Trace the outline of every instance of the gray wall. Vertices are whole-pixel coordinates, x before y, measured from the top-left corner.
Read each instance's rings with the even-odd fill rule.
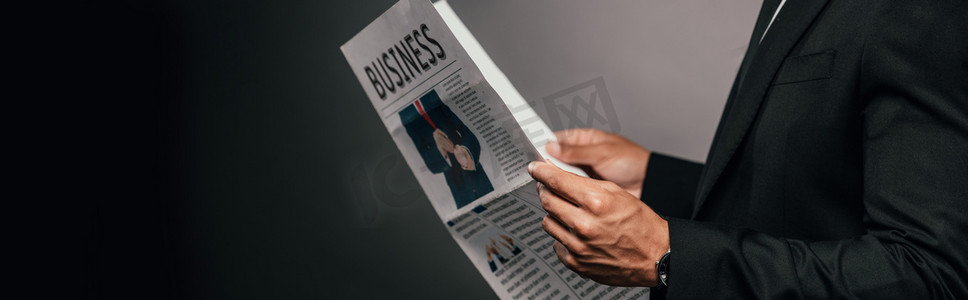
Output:
[[[583,123],[622,134],[651,149],[697,161],[704,161],[733,79],[744,54],[761,1],[749,0],[715,1],[566,1],[548,0],[526,1],[503,0],[489,1],[456,1],[451,4],[486,50],[525,98],[540,105],[546,97],[586,81],[602,77],[617,117],[602,125],[600,121],[588,122],[584,115],[577,116]],[[548,119],[554,110],[536,109]],[[558,126],[569,127],[570,122],[562,121]]]
[[[141,83],[147,88],[119,97],[118,103],[142,103],[131,100],[153,99],[136,112],[126,111],[132,120],[153,120],[146,130],[131,130],[152,138],[143,142],[144,157],[158,172],[141,171],[151,182],[117,172],[113,177],[145,183],[154,191],[147,194],[135,191],[113,200],[102,200],[93,211],[87,249],[86,294],[104,298],[151,294],[147,298],[222,298],[491,299],[494,295],[439,222],[337,48],[393,4],[391,0],[371,1],[171,1],[149,6],[133,0],[99,13],[132,22],[138,26],[105,22],[105,27],[118,32],[106,45],[128,45],[122,51],[100,53],[98,57],[123,57],[149,62],[150,68],[123,75],[125,84]],[[596,126],[617,131],[652,149],[697,160],[703,160],[731,82],[744,50],[759,2],[750,0],[714,1],[489,1],[452,0],[453,7],[528,101],[541,102],[580,83],[600,78],[616,117]],[[111,137],[109,145],[127,143],[123,136]],[[574,125],[563,121],[558,128]]]

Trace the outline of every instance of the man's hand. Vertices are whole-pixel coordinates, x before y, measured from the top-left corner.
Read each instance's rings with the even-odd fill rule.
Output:
[[[453,147],[455,156],[459,164],[463,170],[472,171],[476,169],[474,160],[469,150],[465,146],[461,145],[457,145]]]
[[[582,177],[562,170],[551,164],[543,162],[532,162],[529,166],[529,172],[538,182],[538,192],[543,207],[548,213],[542,224],[545,230],[556,239],[554,248],[560,260],[569,268],[579,274],[600,283],[616,286],[654,286],[658,284],[656,263],[670,247],[668,222],[660,217],[641,201],[614,183]]]
[[[447,135],[443,131],[439,129],[435,129],[433,133],[433,137],[437,146],[438,150],[445,159],[448,157],[447,153],[452,153],[453,151],[454,145]]]
[[[485,247],[485,251],[489,260],[493,260],[492,255],[495,256],[497,256],[497,250],[490,244],[486,244]]]
[[[621,136],[594,129],[573,129],[555,132],[558,139],[558,143],[550,142],[546,145],[546,150],[554,157],[566,163],[582,167],[594,178],[601,179],[613,182],[637,198],[641,197],[642,183],[645,177],[646,169],[651,152]]]

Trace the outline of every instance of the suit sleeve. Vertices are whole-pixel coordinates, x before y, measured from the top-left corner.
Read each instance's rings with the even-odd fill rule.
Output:
[[[812,241],[785,239],[754,231],[679,219],[669,219],[672,255],[668,295],[670,299],[703,299],[713,297],[727,299],[771,298],[776,299],[886,298],[897,299],[968,299],[968,120],[968,50],[965,17],[945,18],[929,17],[937,2],[916,2],[919,7],[911,8],[898,7],[884,17],[866,42],[858,98],[865,106],[861,115],[863,127],[864,185],[863,202],[868,233],[848,240]],[[964,4],[957,4],[954,13],[933,16],[968,16]]]
[[[699,183],[703,165],[658,153],[653,152],[649,159],[645,179],[644,179],[641,199],[655,211],[662,216],[680,218],[690,218],[693,209],[694,199]]]

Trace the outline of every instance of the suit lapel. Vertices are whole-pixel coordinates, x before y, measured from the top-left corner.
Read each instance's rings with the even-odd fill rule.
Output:
[[[746,74],[750,63],[755,55],[759,43],[763,33],[768,25],[769,19],[777,8],[779,3],[779,0],[765,0],[762,5],[749,43],[745,54],[732,86],[723,112],[715,133],[713,142],[700,177],[705,179],[709,169],[709,164],[712,160],[712,154],[717,153],[717,146],[721,138],[721,134],[730,111],[733,105],[741,80]],[[700,200],[694,200],[694,205]],[[702,186],[700,184],[700,192]]]
[[[721,121],[704,169],[692,216],[695,217],[721,174],[746,136],[771,85],[773,79],[781,64],[826,5],[827,0],[788,0],[758,47],[748,51],[746,58],[740,72]],[[773,12],[766,13],[765,21],[761,12],[756,29],[764,28],[768,24]],[[755,30],[750,46],[754,47],[763,31]]]

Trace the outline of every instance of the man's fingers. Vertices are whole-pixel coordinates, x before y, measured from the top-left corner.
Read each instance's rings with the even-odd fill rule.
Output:
[[[586,219],[591,217],[588,213],[567,200],[563,199],[555,194],[542,184],[538,182],[538,191],[542,206],[546,210],[550,216],[570,230],[576,227],[576,220]]]
[[[560,242],[556,241],[553,245],[553,248],[559,258],[565,266],[579,274],[583,278],[587,278],[579,272],[579,264],[577,260],[573,254]]]
[[[554,157],[569,164],[594,165],[607,158],[612,154],[609,148],[613,146],[611,142],[618,136],[600,130],[589,128],[576,129],[564,130],[555,132],[558,142],[550,142],[546,144],[546,150]]]
[[[597,129],[589,128],[581,128],[577,129],[562,130],[555,133],[558,143],[570,145],[587,145],[605,142],[614,137],[612,134]]]
[[[610,148],[615,147],[611,144],[607,143],[601,143],[585,145],[576,145],[552,142],[546,143],[546,150],[554,157],[569,164],[594,166],[613,154]]]
[[[546,232],[556,240],[564,244],[572,251],[580,252],[585,250],[583,242],[557,220],[550,215],[546,215],[542,221],[542,226]]]
[[[543,184],[551,191],[564,199],[569,201],[580,207],[589,208],[589,202],[600,202],[601,199],[588,199],[589,191],[600,189],[600,185],[591,183],[592,179],[581,177],[563,170],[551,164],[543,162],[536,161],[529,163],[528,168],[529,172],[534,179]]]

